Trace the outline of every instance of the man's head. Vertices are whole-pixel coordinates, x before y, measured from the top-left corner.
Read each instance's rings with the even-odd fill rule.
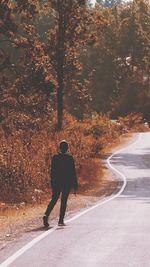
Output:
[[[67,141],[63,140],[60,142],[60,143],[59,147],[62,154],[63,152],[63,154],[67,152],[68,148],[68,144]]]

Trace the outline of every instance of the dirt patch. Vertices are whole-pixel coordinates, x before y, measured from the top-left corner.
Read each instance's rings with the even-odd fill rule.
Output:
[[[42,203],[28,205],[26,206],[23,202],[19,205],[7,206],[3,203],[1,203],[0,210],[0,250],[5,248],[8,244],[18,239],[22,234],[26,232],[37,231],[42,227],[42,217],[48,203],[50,197],[48,195]],[[110,195],[117,190],[119,184],[114,175],[107,167],[105,163],[105,159],[115,150],[117,150],[121,147],[126,145],[133,141],[133,134],[123,135],[118,141],[109,148],[105,149],[105,152],[103,168],[103,176],[101,168],[99,169],[99,173],[97,173],[97,177],[93,179],[94,184],[90,183],[90,187],[78,191],[77,197],[70,193],[66,215],[66,217],[70,216],[74,213],[82,209],[92,205],[101,199]],[[50,218],[50,224],[56,224],[56,221],[58,218],[60,202],[58,203],[52,212]],[[99,159],[95,159],[96,163],[98,163]]]

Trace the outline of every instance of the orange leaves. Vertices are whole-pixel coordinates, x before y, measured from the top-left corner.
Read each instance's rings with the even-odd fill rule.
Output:
[[[19,47],[26,48],[30,46],[28,41],[27,38],[21,37],[20,38],[14,39],[13,44],[15,47]]]
[[[30,19],[32,19],[35,14],[37,14],[38,10],[38,1],[36,0],[16,0],[17,5],[17,9],[18,8],[20,12],[26,12],[26,16]]]
[[[17,32],[18,27],[13,16],[12,15],[12,11],[13,9],[10,4],[10,1],[6,1],[2,0],[0,3],[0,33],[10,38],[14,35],[13,34]]]
[[[132,130],[133,131],[143,131],[140,129],[147,130],[144,126],[144,121],[143,114],[141,113],[131,113],[126,116],[124,117],[119,117],[118,120],[119,123],[121,128],[122,128],[124,132],[128,132]]]
[[[29,36],[33,36],[31,35],[35,34],[36,31],[35,26],[28,24],[29,25],[25,24],[23,26],[26,31],[26,32]]]
[[[45,82],[48,83],[52,84],[54,89],[55,88],[57,87],[57,82],[53,75],[49,74],[48,73],[45,77]]]

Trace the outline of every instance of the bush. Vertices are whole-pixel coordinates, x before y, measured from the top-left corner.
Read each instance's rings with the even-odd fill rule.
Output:
[[[119,116],[118,121],[123,132],[136,131],[146,131],[147,129],[146,124],[145,126],[144,121],[143,114],[141,113],[130,113],[130,114],[124,117],[120,117]]]

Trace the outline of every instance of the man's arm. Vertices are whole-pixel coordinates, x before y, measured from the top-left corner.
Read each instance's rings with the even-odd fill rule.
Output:
[[[52,157],[51,166],[51,170],[50,174],[51,178],[51,186],[53,189],[55,181],[55,178],[56,174],[55,176],[56,169],[55,164],[56,166],[56,157],[54,156]]]
[[[76,173],[75,164],[73,157],[71,157],[72,159],[72,171],[73,185],[74,192],[76,193],[76,192],[78,188],[78,182]]]

